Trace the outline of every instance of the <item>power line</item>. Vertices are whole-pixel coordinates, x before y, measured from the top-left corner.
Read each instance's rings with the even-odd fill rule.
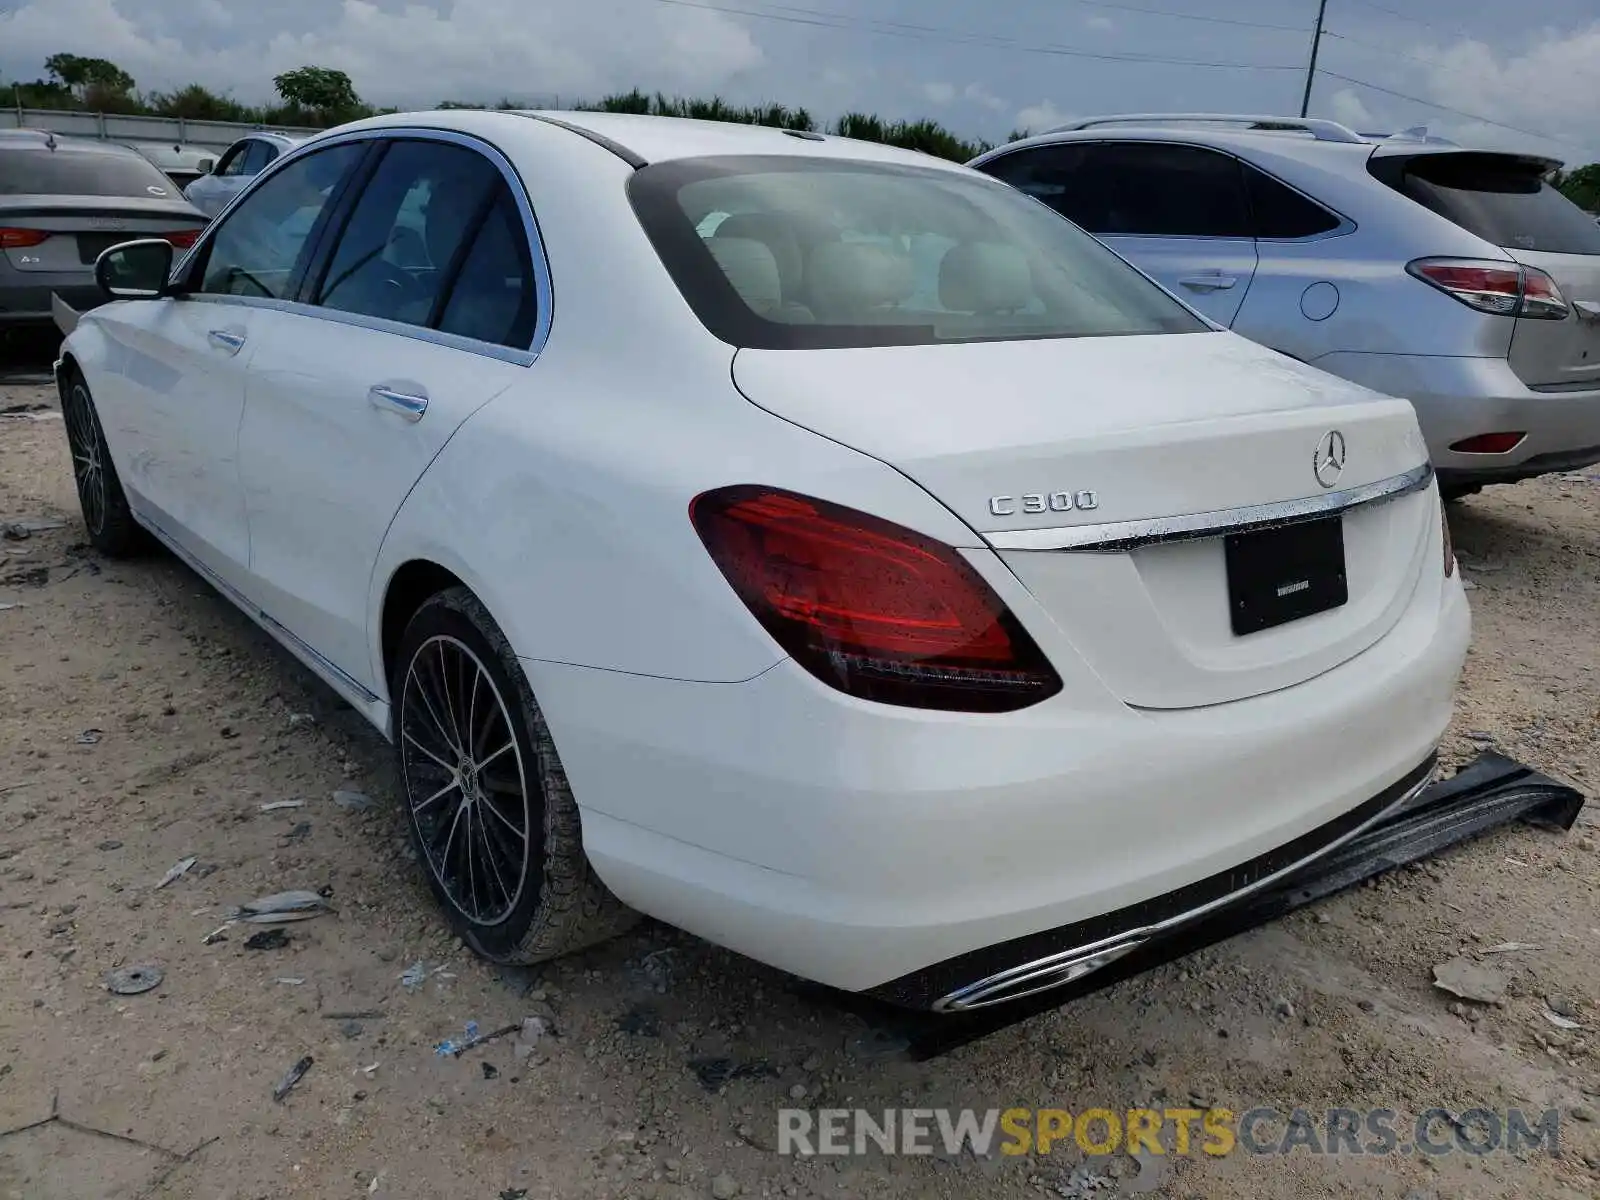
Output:
[[[1374,3],[1370,0],[1354,0],[1354,2],[1368,8],[1428,29],[1449,33],[1472,40],[1477,40],[1476,35],[1458,26],[1442,26],[1416,18],[1406,13]]]
[[[1397,98],[1420,104],[1441,111],[1448,112],[1460,117],[1545,140],[1553,141],[1580,148],[1579,143],[1550,134],[1531,130],[1447,106],[1416,96],[1404,93],[1325,69],[1320,72],[1325,76]]]
[[[1425,66],[1436,67],[1441,65],[1437,59],[1427,59],[1356,38],[1330,30],[1324,30],[1324,36],[1349,43]]]
[[[1234,26],[1291,32],[1303,35],[1306,31],[1303,27],[1176,12],[1170,10],[1146,8],[1102,0],[1068,0],[1079,5],[1187,20]]]
[[[707,3],[696,0],[654,0],[662,4],[814,27],[980,46],[1025,53],[1120,62],[1216,68],[1282,71],[1301,71],[1299,66],[1234,62],[1087,51],[1058,45],[1027,42],[941,27],[866,19],[854,19],[840,13],[782,5],[772,5],[768,10]]]

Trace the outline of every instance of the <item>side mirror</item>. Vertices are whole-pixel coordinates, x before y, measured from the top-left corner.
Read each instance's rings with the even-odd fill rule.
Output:
[[[103,293],[110,299],[157,299],[169,293],[167,287],[174,260],[174,248],[170,242],[160,239],[141,239],[114,246],[100,254],[95,264],[95,279]]]
[[[200,160],[196,165],[196,171],[198,175],[208,175],[212,173],[215,165],[215,159],[205,158]]]

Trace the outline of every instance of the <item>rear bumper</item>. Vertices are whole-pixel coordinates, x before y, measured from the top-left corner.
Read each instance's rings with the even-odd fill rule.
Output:
[[[51,299],[52,293],[58,294],[77,311],[82,312],[104,303],[105,297],[96,284],[91,271],[86,276],[81,273],[41,273],[35,276],[14,272],[0,273],[0,325],[49,325],[53,323]]]
[[[1600,388],[1582,391],[1542,392],[1527,389],[1504,359],[1382,354],[1334,353],[1314,360],[1315,366],[1381,392],[1409,399],[1415,407],[1433,462],[1444,484],[1508,482],[1556,471],[1576,469],[1600,461]],[[1452,452],[1450,445],[1481,433],[1525,431],[1525,439],[1504,455]]]
[[[1180,712],[1140,711],[1070,690],[1034,708],[998,717],[909,711],[852,701],[785,661],[742,685],[686,683],[536,662],[525,663],[582,809],[585,848],[603,882],[633,907],[784,970],[846,991],[870,991],[970,954],[1128,909],[1221,875],[1351,816],[1387,789],[1406,786],[1447,725],[1471,624],[1464,594],[1452,580],[1363,654],[1313,680],[1253,699]],[[923,987],[904,1002],[934,1000]]]

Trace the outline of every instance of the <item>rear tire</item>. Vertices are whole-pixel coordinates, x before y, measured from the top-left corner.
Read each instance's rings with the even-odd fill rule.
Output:
[[[1445,483],[1441,482],[1439,486],[1441,498],[1444,503],[1456,503],[1469,496],[1480,493],[1483,489],[1484,485],[1480,483]]]
[[[149,549],[149,538],[133,517],[109,451],[88,386],[79,373],[73,371],[67,378],[66,392],[62,399],[63,419],[72,458],[73,473],[88,538],[96,550],[109,557],[124,558],[135,556]]]
[[[509,643],[478,598],[459,586],[433,596],[411,618],[395,661],[391,683],[397,760],[412,841],[432,891],[458,934],[475,952],[494,962],[521,964],[539,962],[601,942],[630,928],[640,917],[604,888],[583,852],[579,812],[543,716]]]

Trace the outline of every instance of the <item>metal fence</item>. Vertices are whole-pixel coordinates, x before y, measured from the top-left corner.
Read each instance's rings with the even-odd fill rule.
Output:
[[[66,136],[86,137],[121,142],[179,143],[194,147],[221,150],[251,132],[266,130],[300,136],[320,132],[312,128],[215,121],[11,107],[0,109],[0,128],[35,128]],[[560,97],[547,94],[518,100],[526,108],[561,108]]]
[[[12,107],[0,109],[0,128],[36,128],[67,136],[87,137],[120,142],[147,142],[178,143],[220,151],[251,132],[269,130],[296,135],[306,135],[319,131],[309,128],[272,126],[243,123]]]

